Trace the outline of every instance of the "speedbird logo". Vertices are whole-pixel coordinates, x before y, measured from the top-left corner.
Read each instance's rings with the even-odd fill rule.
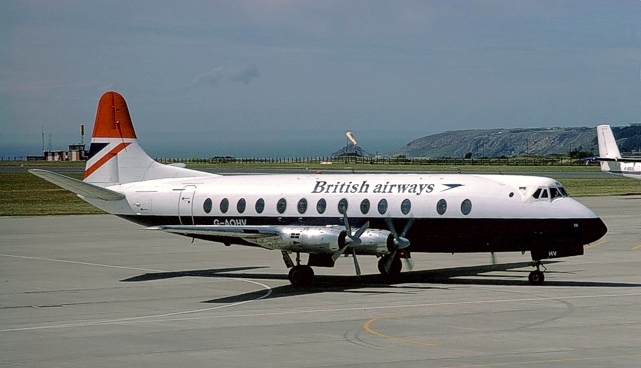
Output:
[[[323,193],[327,194],[346,193],[357,193],[394,194],[413,194],[418,195],[430,193],[434,190],[435,184],[406,184],[402,183],[396,184],[391,184],[388,182],[370,185],[366,179],[360,183],[355,183],[351,181],[347,182],[338,181],[334,184],[330,184],[326,181],[317,180],[314,188],[311,193]]]

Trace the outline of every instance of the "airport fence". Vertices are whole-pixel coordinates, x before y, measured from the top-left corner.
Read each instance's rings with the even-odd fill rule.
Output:
[[[155,158],[158,162],[166,164],[182,163],[195,164],[205,164],[218,165],[222,164],[245,165],[294,164],[348,164],[393,165],[440,165],[451,166],[455,165],[502,166],[570,166],[585,165],[585,161],[578,159],[572,159],[565,157],[513,157],[468,159],[456,158],[420,158],[398,157],[378,157],[374,158],[358,157],[292,157],[270,158],[239,158],[226,156],[224,157],[198,158]],[[30,160],[29,156],[3,156],[0,160],[5,162]]]
[[[423,158],[389,157],[366,158],[362,157],[294,157],[272,158],[246,158],[224,157],[214,157],[210,158],[155,158],[158,162],[169,164],[178,163],[201,164],[232,164],[236,165],[287,164],[343,164],[398,165],[459,165],[531,166],[568,166],[585,165],[585,161],[578,159],[570,159],[566,157],[522,157],[469,159],[453,158]]]

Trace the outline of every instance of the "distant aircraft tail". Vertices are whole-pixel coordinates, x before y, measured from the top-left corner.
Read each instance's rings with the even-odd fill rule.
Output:
[[[610,126],[608,125],[598,125],[597,128],[597,136],[598,140],[599,156],[602,158],[622,158],[619,150],[614,136]]]
[[[131,182],[167,178],[209,176],[213,174],[196,171],[174,166],[160,164],[152,159],[139,145],[125,100],[118,92],[110,91],[102,95],[99,101],[92,136],[90,148],[84,174],[84,182],[103,187]]]
[[[611,173],[620,171],[619,163],[611,161],[616,161],[621,158],[621,155],[611,128],[610,125],[599,125],[597,128],[597,134],[599,153],[601,171]]]

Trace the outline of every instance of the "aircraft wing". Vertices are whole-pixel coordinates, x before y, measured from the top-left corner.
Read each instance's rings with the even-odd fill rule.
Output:
[[[214,225],[161,225],[145,228],[149,230],[159,230],[171,233],[190,236],[195,235],[200,235],[224,237],[235,238],[241,238],[250,241],[253,239],[276,237],[280,236],[280,232],[278,227],[265,225],[265,226],[258,225],[248,226]]]
[[[62,188],[87,198],[95,198],[107,201],[118,201],[124,199],[126,195],[104,188],[50,171],[38,169],[30,169],[29,172]]]

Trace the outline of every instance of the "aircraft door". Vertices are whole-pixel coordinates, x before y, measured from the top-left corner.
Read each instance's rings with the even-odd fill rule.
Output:
[[[193,216],[193,201],[195,193],[196,186],[191,185],[186,186],[180,191],[179,198],[178,210],[179,214],[179,220],[182,225],[194,225]]]

